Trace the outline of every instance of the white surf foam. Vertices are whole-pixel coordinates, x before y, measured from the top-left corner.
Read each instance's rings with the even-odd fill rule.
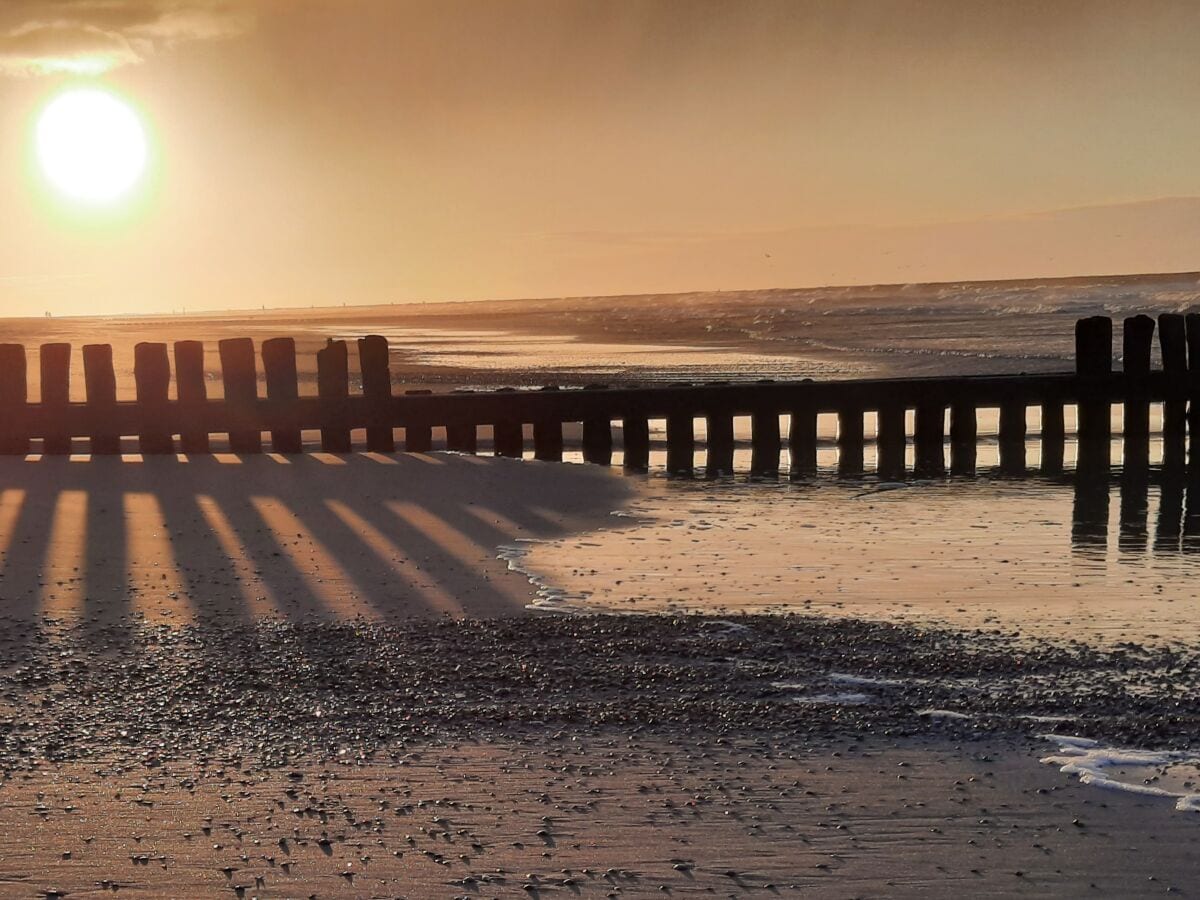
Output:
[[[1140,795],[1174,799],[1176,808],[1181,811],[1200,811],[1200,756],[1176,751],[1149,751],[1105,746],[1094,740],[1070,735],[1044,734],[1038,737],[1058,745],[1058,753],[1044,758],[1040,762],[1056,766],[1065,774],[1078,776],[1081,783],[1101,788]]]

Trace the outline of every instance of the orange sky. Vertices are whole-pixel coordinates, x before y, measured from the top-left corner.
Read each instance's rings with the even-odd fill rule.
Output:
[[[1200,3],[834,0],[503,0],[5,0],[0,9],[0,297],[3,314],[109,312],[742,288],[1200,268]],[[79,56],[103,57],[113,68],[100,77],[140,105],[156,137],[160,162],[149,202],[101,223],[82,223],[53,213],[32,189],[25,161],[31,115],[68,76],[44,71]]]

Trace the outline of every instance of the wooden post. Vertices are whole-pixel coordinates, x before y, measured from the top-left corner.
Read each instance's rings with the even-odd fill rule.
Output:
[[[839,475],[861,475],[864,468],[864,437],[863,408],[856,406],[838,410],[838,423]]]
[[[915,472],[918,477],[942,477],[945,473],[945,406],[939,403],[921,403],[916,406],[914,430]]]
[[[141,408],[143,423],[139,436],[139,449],[142,454],[168,454],[174,451],[172,434],[158,423],[163,422],[169,396],[171,374],[168,348],[166,343],[139,342],[134,349],[134,372],[137,402]]]
[[[218,341],[226,408],[235,415],[253,414],[258,398],[256,362],[253,341],[248,338],[232,338]],[[262,452],[261,432],[256,429],[235,428],[229,432],[229,449],[235,453],[253,454]]]
[[[17,430],[13,416],[28,402],[27,364],[24,346],[19,344],[0,344],[0,455],[24,455],[29,452],[30,442],[27,435]]]
[[[974,475],[976,470],[977,452],[977,411],[973,404],[968,401],[960,400],[951,404],[950,413],[950,439],[951,473],[955,475]]]
[[[103,344],[84,345],[82,351],[85,382],[86,398],[93,424],[90,439],[90,451],[92,455],[111,455],[120,453],[120,435],[111,431],[106,422],[112,422],[112,412],[116,405],[116,385],[111,345]]]
[[[1193,466],[1200,465],[1200,313],[1187,313],[1185,317],[1185,327],[1186,349],[1188,364],[1187,390],[1188,400],[1187,422],[1189,454]]]
[[[1131,442],[1148,443],[1150,407],[1146,382],[1150,373],[1151,355],[1155,325],[1154,319],[1144,314],[1125,318],[1123,325],[1123,369],[1128,387],[1128,394],[1124,406],[1124,420],[1123,431],[1126,448]]]
[[[200,419],[207,397],[204,364],[204,347],[201,341],[178,341],[174,345],[175,372],[177,396],[186,425],[181,428],[180,439],[181,449],[186,453],[209,453],[209,435],[203,428],[191,423]]]
[[[706,477],[711,478],[734,474],[734,451],[735,447],[734,418],[729,412],[710,413],[706,418]]]
[[[695,448],[694,425],[692,414],[688,413],[669,413],[666,419],[667,441],[667,473],[674,475],[689,475],[693,473]]]
[[[1165,313],[1158,316],[1158,331],[1163,370],[1167,377],[1167,396],[1163,409],[1163,424],[1164,438],[1168,446],[1179,441],[1185,435],[1186,423],[1188,364],[1185,317],[1181,314]]]
[[[379,335],[366,335],[357,341],[363,393],[368,400],[372,417],[380,418],[388,423],[368,426],[366,430],[367,448],[371,452],[391,453],[395,451],[394,431],[392,425],[392,395],[389,346],[386,338]],[[447,441],[449,445],[449,428]]]
[[[519,459],[523,457],[524,447],[524,438],[522,422],[505,419],[501,419],[493,423],[493,437],[494,455],[503,457]],[[513,392],[514,388],[499,388],[496,393]]]
[[[72,436],[65,431],[65,409],[69,403],[71,347],[69,343],[51,343],[41,345],[39,354],[41,392],[41,404],[52,412],[51,419],[53,423],[53,412],[58,412],[63,418],[48,429],[43,441],[43,453],[50,455],[63,455],[72,453]]]
[[[320,428],[322,451],[329,453],[349,453],[352,449],[350,428],[334,424],[340,412],[344,409],[349,396],[348,349],[346,342],[342,340],[327,339],[326,346],[317,352],[317,365],[318,395],[323,402],[322,420],[329,423]]]
[[[405,451],[411,453],[429,453],[432,449],[432,424],[428,421],[410,421],[404,427]],[[412,389],[404,391],[407,396],[427,396],[433,393],[428,389]]]
[[[446,446],[449,451],[471,454],[475,454],[477,450],[477,429],[474,423],[446,425]],[[460,389],[456,389],[451,393],[468,393]]]
[[[289,337],[269,338],[262,342],[261,349],[266,387],[267,398],[284,410],[295,410],[299,392],[295,340]],[[290,413],[280,414],[287,424],[271,430],[271,445],[274,452],[282,454],[297,454],[303,451],[302,434],[295,417]]]
[[[626,470],[643,472],[648,469],[650,444],[648,420],[644,415],[624,416],[622,423],[623,466]]]
[[[563,446],[562,425],[561,421],[545,419],[533,422],[534,456],[536,460],[561,462],[563,454]],[[542,391],[558,391],[559,387],[553,385],[543,387]]]
[[[1040,445],[1041,461],[1041,473],[1049,475],[1058,474],[1063,471],[1065,444],[1065,425],[1064,406],[1061,400],[1044,401],[1041,407]]]
[[[1001,471],[1012,474],[1020,474],[1026,472],[1026,439],[1027,433],[1025,404],[1019,401],[1008,401],[1002,403],[999,409],[998,440]]]
[[[778,410],[772,409],[755,411],[752,415],[752,444],[751,475],[773,478],[778,475],[782,445]]]
[[[587,419],[582,422],[582,449],[585,462],[600,465],[608,466],[612,464],[613,445],[611,421],[607,417]],[[584,387],[588,390],[604,390],[609,386],[601,384],[589,384]]]
[[[904,478],[906,473],[906,465],[905,458],[907,442],[906,425],[906,410],[904,406],[895,404],[888,404],[881,407],[878,412],[877,444],[878,473],[881,478],[892,480]]]
[[[817,473],[817,411],[811,407],[794,408],[790,413],[789,444],[790,478],[801,479],[813,476]]]
[[[1111,402],[1105,384],[1112,371],[1112,320],[1107,317],[1095,316],[1077,321],[1075,333],[1076,345],[1076,373],[1081,379],[1078,404],[1078,435],[1080,443],[1108,444],[1111,438]]]

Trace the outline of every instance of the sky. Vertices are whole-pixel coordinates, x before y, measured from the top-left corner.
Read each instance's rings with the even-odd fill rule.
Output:
[[[979,279],[1200,269],[1200,4],[1190,2],[899,0],[13,0],[3,0],[0,23],[0,314],[14,315],[145,312]],[[151,136],[151,167],[134,197],[99,214],[80,215],[48,195],[29,156],[36,117],[55,92],[84,83],[102,83],[133,103]]]

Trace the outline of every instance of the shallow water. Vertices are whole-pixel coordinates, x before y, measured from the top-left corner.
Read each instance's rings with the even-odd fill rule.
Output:
[[[924,621],[1112,643],[1195,641],[1200,606],[1193,579],[1200,575],[1200,482],[1162,466],[1160,444],[1145,467],[1112,468],[1098,476],[1082,477],[1069,468],[1063,475],[1008,477],[988,468],[994,448],[982,447],[978,477],[914,481],[840,480],[827,470],[809,482],[739,478],[708,481],[641,475],[637,498],[608,527],[590,534],[506,549],[510,565],[528,573],[541,588],[537,608],[585,611],[799,612]]]

